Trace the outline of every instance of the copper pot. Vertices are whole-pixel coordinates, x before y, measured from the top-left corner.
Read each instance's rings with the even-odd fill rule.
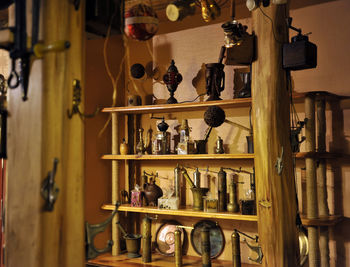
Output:
[[[150,182],[144,184],[144,192],[146,200],[147,205],[152,206],[157,206],[158,197],[159,198],[163,196],[163,194],[162,189],[157,185],[156,185],[154,180],[150,178]]]

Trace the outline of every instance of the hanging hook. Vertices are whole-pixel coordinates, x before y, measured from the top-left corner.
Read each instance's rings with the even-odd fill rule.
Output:
[[[69,119],[71,119],[74,114],[79,114],[80,118],[91,118],[97,115],[97,113],[101,110],[98,108],[96,108],[95,112],[91,114],[84,114],[79,110],[79,106],[81,102],[81,89],[80,82],[78,79],[74,79],[73,82],[73,94],[72,107],[71,111],[69,110],[67,110],[67,114]]]

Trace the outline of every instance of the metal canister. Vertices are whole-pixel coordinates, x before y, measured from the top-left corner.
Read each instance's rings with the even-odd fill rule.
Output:
[[[177,267],[181,267],[182,265],[182,253],[181,236],[181,232],[177,227],[175,231],[174,230],[175,240],[175,266]]]
[[[145,263],[151,262],[152,261],[151,248],[151,237],[152,239],[151,232],[151,219],[147,216],[145,216],[142,222],[142,238],[143,246],[142,257],[142,261]]]
[[[239,208],[239,206],[237,202],[236,185],[233,181],[232,182],[229,186],[229,203],[227,205],[227,210],[230,212],[238,212]]]
[[[232,259],[233,267],[241,267],[241,263],[240,246],[240,237],[237,231],[235,229],[231,236],[232,244]]]
[[[203,227],[201,230],[201,243],[202,257],[202,261],[203,267],[211,267],[211,260],[210,253],[211,249],[210,248],[210,231],[208,227]]]
[[[196,188],[200,188],[201,178],[201,173],[200,173],[198,168],[196,168],[195,173],[194,171],[193,176],[194,184]]]
[[[227,186],[226,179],[227,175],[223,168],[220,168],[220,170],[218,173],[218,210],[219,212],[228,210],[227,209]]]
[[[174,183],[175,197],[179,199],[179,202],[181,206],[181,167],[180,169],[179,165],[178,163],[174,170]]]
[[[219,135],[218,138],[216,142],[216,146],[215,151],[216,154],[223,154],[224,152],[223,141]]]

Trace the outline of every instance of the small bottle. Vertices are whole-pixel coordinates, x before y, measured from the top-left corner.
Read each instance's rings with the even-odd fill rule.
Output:
[[[127,155],[128,153],[128,143],[127,145],[126,141],[124,137],[123,140],[121,144],[120,145],[120,154],[123,155]]]
[[[139,131],[139,141],[137,145],[136,146],[136,153],[139,154],[144,154],[145,150],[145,148],[143,140],[143,132],[144,130],[145,129],[141,128],[137,131]]]
[[[219,135],[218,138],[216,142],[216,146],[215,150],[216,154],[222,154],[224,153],[223,142],[223,141]]]

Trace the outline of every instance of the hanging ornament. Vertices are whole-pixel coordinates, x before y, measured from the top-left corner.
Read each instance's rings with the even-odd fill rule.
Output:
[[[125,28],[124,30],[126,35],[130,38],[142,41],[148,40],[154,36],[158,29],[158,19],[156,14],[154,10],[150,6],[143,4],[139,4],[132,7],[127,11],[125,13]]]

